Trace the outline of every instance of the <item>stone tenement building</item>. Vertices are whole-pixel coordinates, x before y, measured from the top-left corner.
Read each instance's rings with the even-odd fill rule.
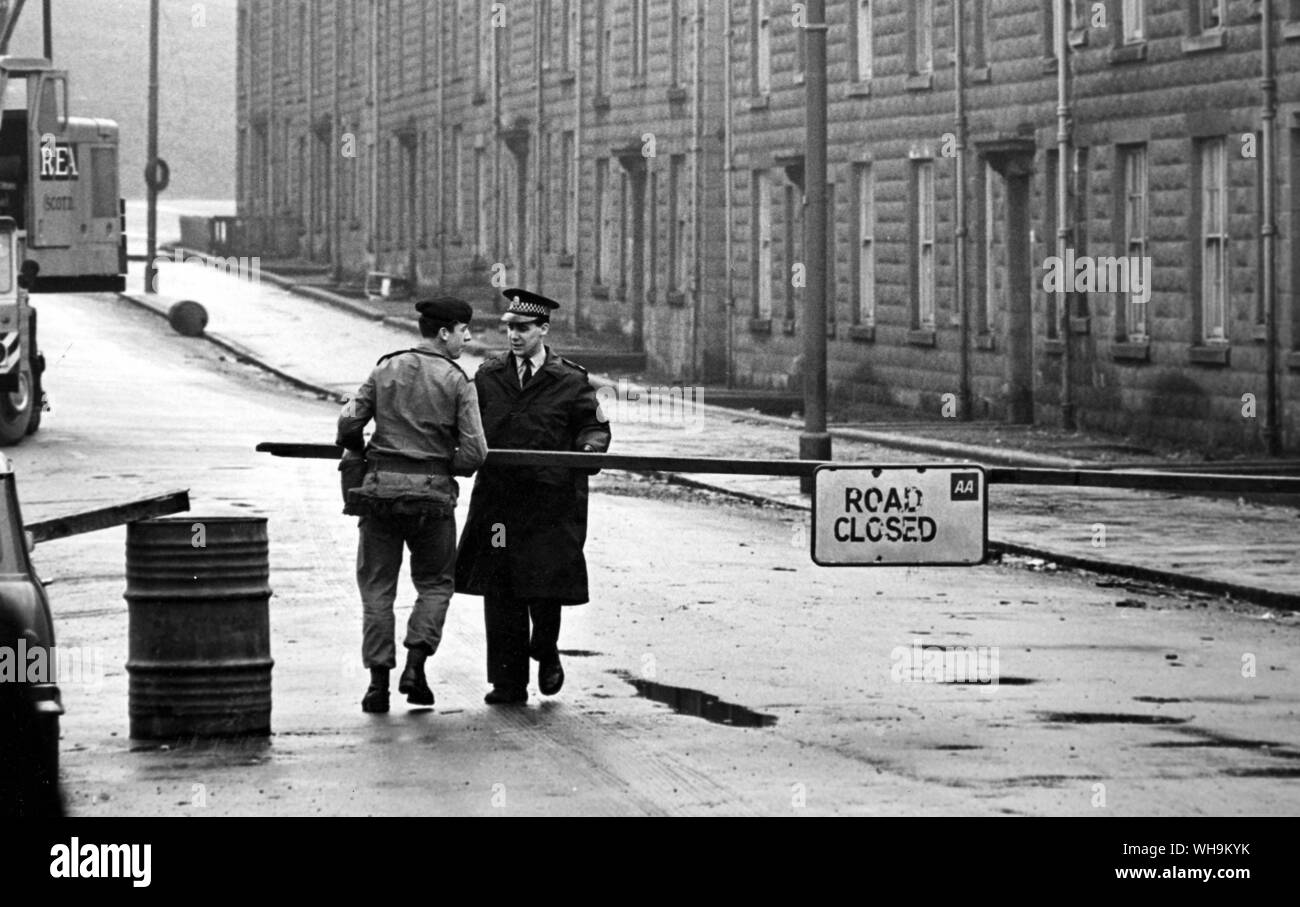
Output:
[[[828,0],[829,359],[832,400],[893,402],[939,411],[948,399],[982,416],[1059,425],[1067,401],[1081,425],[1258,451],[1273,408],[1288,450],[1300,448],[1300,0],[1271,0],[1271,39],[1265,53],[1260,0],[1072,0],[1064,27],[1069,145],[1065,224],[1058,224],[1058,39],[1053,0]],[[802,377],[805,31],[802,5],[765,0],[440,0],[240,0],[238,211],[266,231],[268,250],[332,263],[340,272],[400,271],[427,288],[454,287],[489,308],[503,279],[558,297],[567,325],[623,336],[665,378],[796,390]],[[1265,183],[1266,59],[1276,74],[1272,186]],[[1271,330],[1265,282],[1267,208],[1273,208],[1274,317]],[[957,2],[963,22],[961,75],[955,64]],[[1060,225],[1067,255],[1054,265]]]

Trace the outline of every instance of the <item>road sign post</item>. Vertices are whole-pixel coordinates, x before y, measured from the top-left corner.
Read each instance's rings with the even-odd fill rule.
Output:
[[[987,545],[987,482],[984,469],[978,465],[895,466],[829,465],[819,467],[814,474],[812,560],[820,566],[971,566],[985,561]]]

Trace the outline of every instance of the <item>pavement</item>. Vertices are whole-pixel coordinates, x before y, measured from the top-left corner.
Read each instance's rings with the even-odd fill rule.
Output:
[[[1039,571],[1071,567],[1118,575],[1116,605],[1135,606],[1125,592],[1143,592],[1143,583],[1163,583],[1209,596],[1244,600],[1281,609],[1300,610],[1300,572],[1297,568],[1300,511],[1293,497],[1206,496],[1133,490],[994,485],[989,490],[989,552]],[[361,300],[321,287],[319,278],[280,276],[263,268],[254,280],[237,280],[196,263],[163,265],[157,297],[142,294],[142,266],[134,266],[124,298],[164,316],[170,303],[181,298],[199,300],[211,315],[206,338],[236,356],[323,398],[342,402],[360,383],[378,355],[413,342],[419,334],[408,305]],[[1070,469],[1113,468],[1118,462],[1140,469],[1184,468],[1195,460],[1188,451],[1153,451],[1110,436],[1042,427],[918,419],[916,413],[881,412],[879,421],[831,425],[835,462],[868,464],[957,462]],[[684,388],[684,406],[670,412],[647,402],[644,376],[592,375],[593,383],[615,386],[622,406],[613,416],[616,453],[796,459],[800,421],[708,405],[708,389]],[[707,488],[793,511],[811,510],[797,480],[760,476],[667,475],[669,481]],[[463,364],[472,371],[479,356],[501,346],[493,335],[479,334]],[[265,440],[328,443],[332,438],[278,437]]]

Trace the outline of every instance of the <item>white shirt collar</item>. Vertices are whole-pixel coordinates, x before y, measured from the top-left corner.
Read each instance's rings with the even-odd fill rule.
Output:
[[[529,360],[533,366],[533,373],[536,374],[541,368],[545,362],[546,358],[546,349],[545,345],[541,345],[538,350]],[[521,370],[523,366],[523,361],[516,356],[516,369]]]

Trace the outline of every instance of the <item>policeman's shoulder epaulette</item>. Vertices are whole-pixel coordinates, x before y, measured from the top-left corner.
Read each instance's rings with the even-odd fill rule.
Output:
[[[562,356],[559,356],[558,359],[565,365],[574,369],[575,369],[585,375],[588,375],[588,370],[577,363]]]

